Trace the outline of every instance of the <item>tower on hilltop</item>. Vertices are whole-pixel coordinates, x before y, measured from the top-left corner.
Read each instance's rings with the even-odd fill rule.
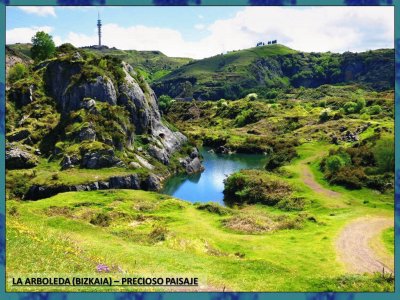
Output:
[[[99,12],[98,13],[98,19],[97,23],[98,31],[98,46],[100,49],[101,45],[101,27],[102,25]]]

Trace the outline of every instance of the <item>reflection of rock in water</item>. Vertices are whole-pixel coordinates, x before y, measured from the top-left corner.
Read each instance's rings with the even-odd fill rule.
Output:
[[[194,183],[198,183],[201,177],[201,173],[194,173],[196,174],[189,175],[187,178],[190,182]]]

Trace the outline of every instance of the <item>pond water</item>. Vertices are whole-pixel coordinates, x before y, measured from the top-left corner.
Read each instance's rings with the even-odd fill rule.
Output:
[[[261,154],[218,154],[207,152],[211,149],[203,148],[199,150],[203,157],[203,164],[205,169],[202,173],[190,175],[177,175],[167,180],[164,186],[163,193],[185,200],[192,202],[216,202],[224,205],[223,198],[224,185],[223,180],[229,175],[242,169],[263,169],[267,159],[265,155]]]

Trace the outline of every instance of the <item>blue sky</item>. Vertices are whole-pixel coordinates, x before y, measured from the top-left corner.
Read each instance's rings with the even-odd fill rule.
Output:
[[[393,47],[393,7],[219,7],[99,7],[14,7],[8,6],[6,16],[6,35],[7,43],[28,42],[36,31],[41,30],[51,33],[57,45],[68,41],[77,46],[93,45],[97,43],[97,34],[96,30],[97,12],[100,11],[103,27],[103,44],[121,49],[159,50],[170,56],[184,56],[199,58],[211,56],[223,52],[251,47],[257,42],[276,38],[281,43],[298,50],[309,51],[330,51],[334,52],[353,51],[363,51],[372,49]]]

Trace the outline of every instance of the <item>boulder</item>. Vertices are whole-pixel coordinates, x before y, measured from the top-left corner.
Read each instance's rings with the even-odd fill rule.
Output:
[[[134,169],[138,169],[142,167],[139,163],[133,161],[129,163],[129,168]]]
[[[190,163],[186,165],[186,172],[189,174],[198,173],[203,171],[204,170],[204,166],[201,163],[200,159],[197,157],[195,157]]]
[[[112,189],[140,189],[140,180],[137,174],[131,174],[133,175],[123,176],[115,176],[110,178],[109,181],[109,188]]]
[[[20,141],[25,139],[29,137],[30,133],[30,131],[26,129],[20,129],[22,130],[17,130],[7,135],[7,140],[10,142]]]
[[[96,152],[89,152],[84,155],[82,159],[81,166],[81,167],[91,169],[96,169],[117,166],[122,166],[124,165],[122,161],[114,155],[114,151],[110,149],[111,150],[104,150]]]
[[[61,170],[63,170],[77,166],[81,163],[80,162],[79,158],[75,155],[69,156],[70,155],[65,155],[60,163],[61,167]]]
[[[164,148],[159,148],[153,145],[149,147],[148,153],[155,158],[161,162],[165,165],[168,165],[169,163],[169,156],[167,152]]]
[[[150,170],[153,170],[154,168],[154,166],[149,163],[146,159],[137,154],[135,154],[135,157],[142,166]]]
[[[90,127],[84,127],[79,133],[79,140],[82,141],[88,140],[89,141],[95,141],[96,139],[96,133],[94,129]]]
[[[146,190],[153,191],[157,191],[161,189],[162,187],[162,186],[160,178],[153,174],[150,174],[147,178],[143,185],[143,188]]]
[[[15,146],[13,146],[6,150],[5,160],[6,162],[6,169],[23,169],[35,167],[37,164],[37,158],[33,155]]]

